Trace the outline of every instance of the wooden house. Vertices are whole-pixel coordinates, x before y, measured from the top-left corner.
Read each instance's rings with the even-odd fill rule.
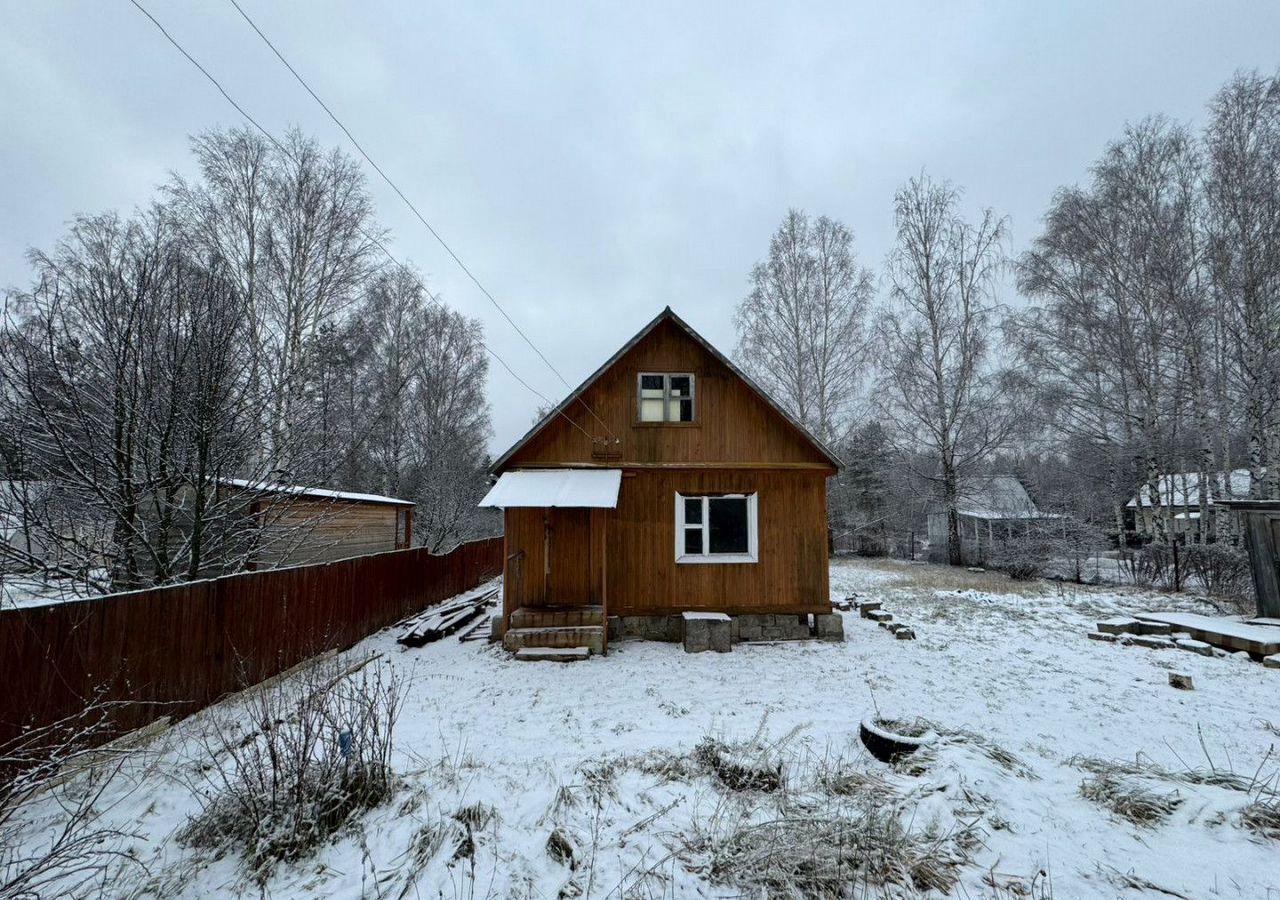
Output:
[[[1257,600],[1258,616],[1280,621],[1280,500],[1227,500],[1216,503],[1238,514],[1248,553]]]
[[[496,484],[480,505],[504,508],[506,554],[503,625],[508,647],[607,647],[608,625],[620,633],[680,640],[680,618],[687,613],[729,617],[737,636],[786,637],[810,634],[809,615],[831,615],[828,581],[826,478],[836,473],[840,461],[720,352],[667,307],[493,464]]]
[[[242,502],[245,516],[242,527],[252,537],[247,568],[256,569],[319,563],[411,547],[414,502],[393,497],[225,478],[220,487]]]
[[[1205,490],[1206,508],[1202,511],[1200,504],[1200,472],[1171,473],[1160,475],[1157,484],[1156,504],[1148,484],[1141,485],[1137,493],[1127,501],[1125,509],[1126,525],[1139,539],[1149,539],[1158,535],[1157,516],[1165,516],[1165,530],[1176,536],[1199,532],[1201,512],[1213,518],[1230,507],[1218,502],[1236,497],[1247,497],[1249,493],[1251,474],[1249,469],[1237,469],[1230,472],[1209,472]]]
[[[984,565],[1017,538],[1022,537],[1056,517],[1041,513],[1019,479],[1011,475],[970,476],[960,481],[957,504],[962,561],[967,565]],[[935,562],[948,562],[948,515],[939,502],[931,505],[927,516],[928,558]]]

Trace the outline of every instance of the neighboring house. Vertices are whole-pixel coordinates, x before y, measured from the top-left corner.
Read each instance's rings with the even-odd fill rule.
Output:
[[[245,511],[254,538],[247,568],[252,569],[318,563],[411,547],[414,502],[386,496],[265,483],[240,479],[223,479],[221,486],[243,496]]]
[[[31,571],[51,567],[65,568],[68,572],[102,563],[89,549],[100,544],[107,523],[86,518],[81,505],[51,482],[31,480],[0,480],[0,573]]]
[[[506,552],[503,625],[521,633],[519,646],[588,646],[599,652],[607,644],[606,619],[628,632],[677,639],[678,617],[687,612],[755,616],[744,627],[768,626],[808,634],[808,614],[831,614],[828,581],[826,479],[836,473],[840,461],[709,343],[667,307],[493,464],[498,481],[480,505],[504,508]]]
[[[1221,500],[1217,505],[1230,509],[1239,517],[1249,556],[1259,616],[1280,621],[1280,500]]]
[[[1035,525],[1057,517],[1040,513],[1019,479],[1011,475],[964,477],[958,487],[959,495],[957,504],[962,560],[966,565],[980,565],[986,563],[992,553],[1013,538],[1027,533]],[[939,503],[932,503],[928,511],[927,526],[929,543],[928,556],[931,561],[944,562],[948,561],[948,515]]]
[[[1162,474],[1157,483],[1159,506],[1169,515],[1173,533],[1177,535],[1198,531],[1201,516],[1200,499],[1200,472]],[[1248,497],[1250,485],[1250,470],[1236,469],[1229,473],[1217,472],[1209,474],[1207,486],[1207,503],[1211,505],[1221,500]],[[1136,495],[1126,503],[1126,517],[1132,524],[1132,530],[1140,537],[1154,537],[1157,533],[1155,517],[1157,509],[1152,497],[1150,485],[1143,484]],[[1208,515],[1212,517],[1218,514],[1210,505]]]

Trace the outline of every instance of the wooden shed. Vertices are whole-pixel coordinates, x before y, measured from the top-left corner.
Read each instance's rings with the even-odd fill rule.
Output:
[[[832,612],[828,586],[826,479],[837,471],[838,459],[705,339],[667,307],[493,464],[498,480],[482,505],[504,508],[506,551],[503,626],[522,633],[519,646],[607,646],[606,622],[648,617],[662,620],[690,612],[803,618]]]
[[[1250,561],[1258,608],[1258,616],[1280,620],[1280,500],[1219,500],[1216,505],[1231,509],[1238,514]]]
[[[414,503],[403,499],[378,495],[232,479],[225,479],[220,486],[244,496],[245,510],[252,538],[248,569],[319,563],[411,547]]]

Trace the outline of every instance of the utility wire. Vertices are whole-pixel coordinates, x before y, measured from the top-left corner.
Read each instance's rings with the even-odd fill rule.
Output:
[[[136,0],[129,0],[193,66],[199,70],[233,108],[279,150],[296,164],[297,160],[290,151],[268,131],[231,96],[217,79],[177,41],[151,13]],[[447,309],[444,303],[426,287],[416,273],[392,254],[378,237],[361,229],[361,234],[382,252],[393,264],[407,272],[421,285],[427,296],[443,310]],[[481,339],[481,346],[519,383],[535,395],[554,408],[556,404],[518,375],[505,360]],[[561,410],[560,415],[595,443],[595,438]]]
[[[311,87],[241,6],[238,0],[229,0],[234,8],[307,92],[342,131],[365,160],[392,189],[466,275],[537,355],[571,392],[573,387],[505,310],[496,299],[386,172],[375,162],[353,134],[325,102]],[[616,436],[580,395],[576,398],[616,442]]]

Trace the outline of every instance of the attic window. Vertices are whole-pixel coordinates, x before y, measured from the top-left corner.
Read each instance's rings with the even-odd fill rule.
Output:
[[[757,494],[714,494],[693,496],[676,493],[676,563],[753,563],[758,561]]]
[[[693,374],[640,373],[639,378],[638,403],[638,420],[645,423],[682,422],[692,422],[694,418],[694,378]]]

